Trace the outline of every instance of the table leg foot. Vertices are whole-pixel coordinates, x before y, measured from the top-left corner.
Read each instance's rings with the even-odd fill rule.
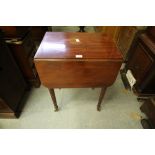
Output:
[[[59,109],[58,107],[54,107],[54,111],[56,112],[60,110]]]
[[[58,111],[58,107],[55,95],[54,89],[49,89],[50,94],[53,101],[54,107],[54,111]]]
[[[97,106],[97,111],[101,111],[101,106]]]
[[[97,106],[97,111],[101,111],[101,104],[106,91],[106,87],[102,87],[101,90],[100,97],[99,95],[99,100]]]

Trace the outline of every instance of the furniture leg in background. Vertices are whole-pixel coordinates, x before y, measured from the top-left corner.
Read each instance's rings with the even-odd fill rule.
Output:
[[[84,26],[79,26],[80,29],[79,32],[85,32],[84,28],[86,27]]]

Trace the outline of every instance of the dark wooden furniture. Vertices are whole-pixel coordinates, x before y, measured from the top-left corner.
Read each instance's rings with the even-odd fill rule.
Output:
[[[112,39],[106,36],[101,33],[79,33],[81,32],[74,33],[52,32],[46,32],[46,33],[37,52],[35,56],[35,64],[42,83],[45,86],[50,90],[50,93],[53,100],[54,106],[56,111],[58,110],[58,106],[56,100],[54,92],[54,88],[66,88],[93,87],[91,88],[97,87],[102,87],[100,98],[97,106],[97,110],[101,110],[100,109],[101,102],[105,92],[106,88],[114,83],[122,62],[122,57],[120,53],[117,49]]]
[[[133,75],[134,76],[136,80],[136,84],[134,85],[133,90],[138,96],[139,99],[142,98],[149,96],[151,96],[155,94],[155,41],[152,36],[153,36],[153,33],[150,33],[149,29],[144,32],[139,34],[133,45],[130,50],[130,54],[131,53],[127,63],[125,67],[125,70],[131,70]],[[150,30],[155,29],[155,27],[153,28]]]
[[[141,105],[140,110],[146,114],[147,118],[148,119],[145,119],[146,120],[147,120],[148,125],[149,127],[147,128],[151,128],[155,129],[155,98],[151,98],[147,100],[142,104],[142,107]],[[143,118],[143,122],[144,120]]]
[[[40,85],[40,80],[37,73],[33,60],[33,58],[36,52],[36,47],[31,35],[30,27],[13,27],[9,26],[11,27],[0,27],[3,31],[3,33],[5,37],[5,41],[7,44],[15,59],[25,79],[29,86],[29,87],[33,86],[35,87],[39,87]]]
[[[144,30],[145,29],[147,28],[144,26],[121,26],[119,30],[118,37],[117,41],[116,42],[117,45],[121,52],[122,52],[123,56],[124,62],[127,62],[128,60],[129,55],[130,57],[130,53],[129,51],[131,46],[134,41],[134,40],[139,32]]]
[[[117,42],[118,47],[122,53],[124,60],[125,62],[127,59],[127,57],[128,51],[131,45],[136,33],[137,33],[138,30],[137,29],[135,26],[122,26],[120,29],[119,36]]]
[[[31,26],[31,32],[33,40],[40,43],[43,38],[44,34],[45,36],[46,31],[48,31],[48,27],[46,26]]]
[[[23,74],[25,79],[30,86],[32,86],[36,87],[36,88],[40,86],[40,80],[37,73],[33,60],[33,58],[36,52],[36,48],[34,42],[31,37],[31,34],[29,33],[20,41],[5,40],[12,53]]]
[[[94,27],[96,32],[101,32],[105,34],[106,35],[111,36],[111,37],[116,44],[118,41],[119,34],[120,32],[121,26],[96,26]]]
[[[18,40],[20,40],[30,31],[30,27],[26,26],[0,26],[1,31],[2,30],[4,37],[4,39],[13,39],[17,41]]]
[[[150,38],[150,39],[155,41],[155,26],[150,26],[148,27],[147,28],[146,34],[147,32],[147,34]]]
[[[19,117],[23,104],[23,98],[25,94],[27,87],[27,85],[20,70],[17,65],[15,60],[6,44],[1,35],[1,32],[0,34],[0,118],[3,117],[1,118]]]

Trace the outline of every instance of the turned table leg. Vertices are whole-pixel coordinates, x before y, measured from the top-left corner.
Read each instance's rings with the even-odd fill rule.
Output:
[[[53,101],[55,111],[58,111],[58,107],[55,95],[54,89],[49,89],[50,94]]]
[[[102,87],[101,90],[100,97],[99,95],[99,100],[97,106],[97,111],[100,111],[101,109],[101,105],[104,95],[106,91],[106,87]]]

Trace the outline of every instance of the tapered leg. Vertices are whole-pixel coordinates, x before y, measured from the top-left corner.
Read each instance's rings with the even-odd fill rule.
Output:
[[[101,109],[101,105],[104,95],[106,91],[106,87],[102,87],[101,90],[100,97],[99,95],[99,100],[97,106],[97,111],[100,111]]]
[[[58,111],[58,107],[55,95],[54,89],[49,89],[50,94],[53,101],[55,111]]]

